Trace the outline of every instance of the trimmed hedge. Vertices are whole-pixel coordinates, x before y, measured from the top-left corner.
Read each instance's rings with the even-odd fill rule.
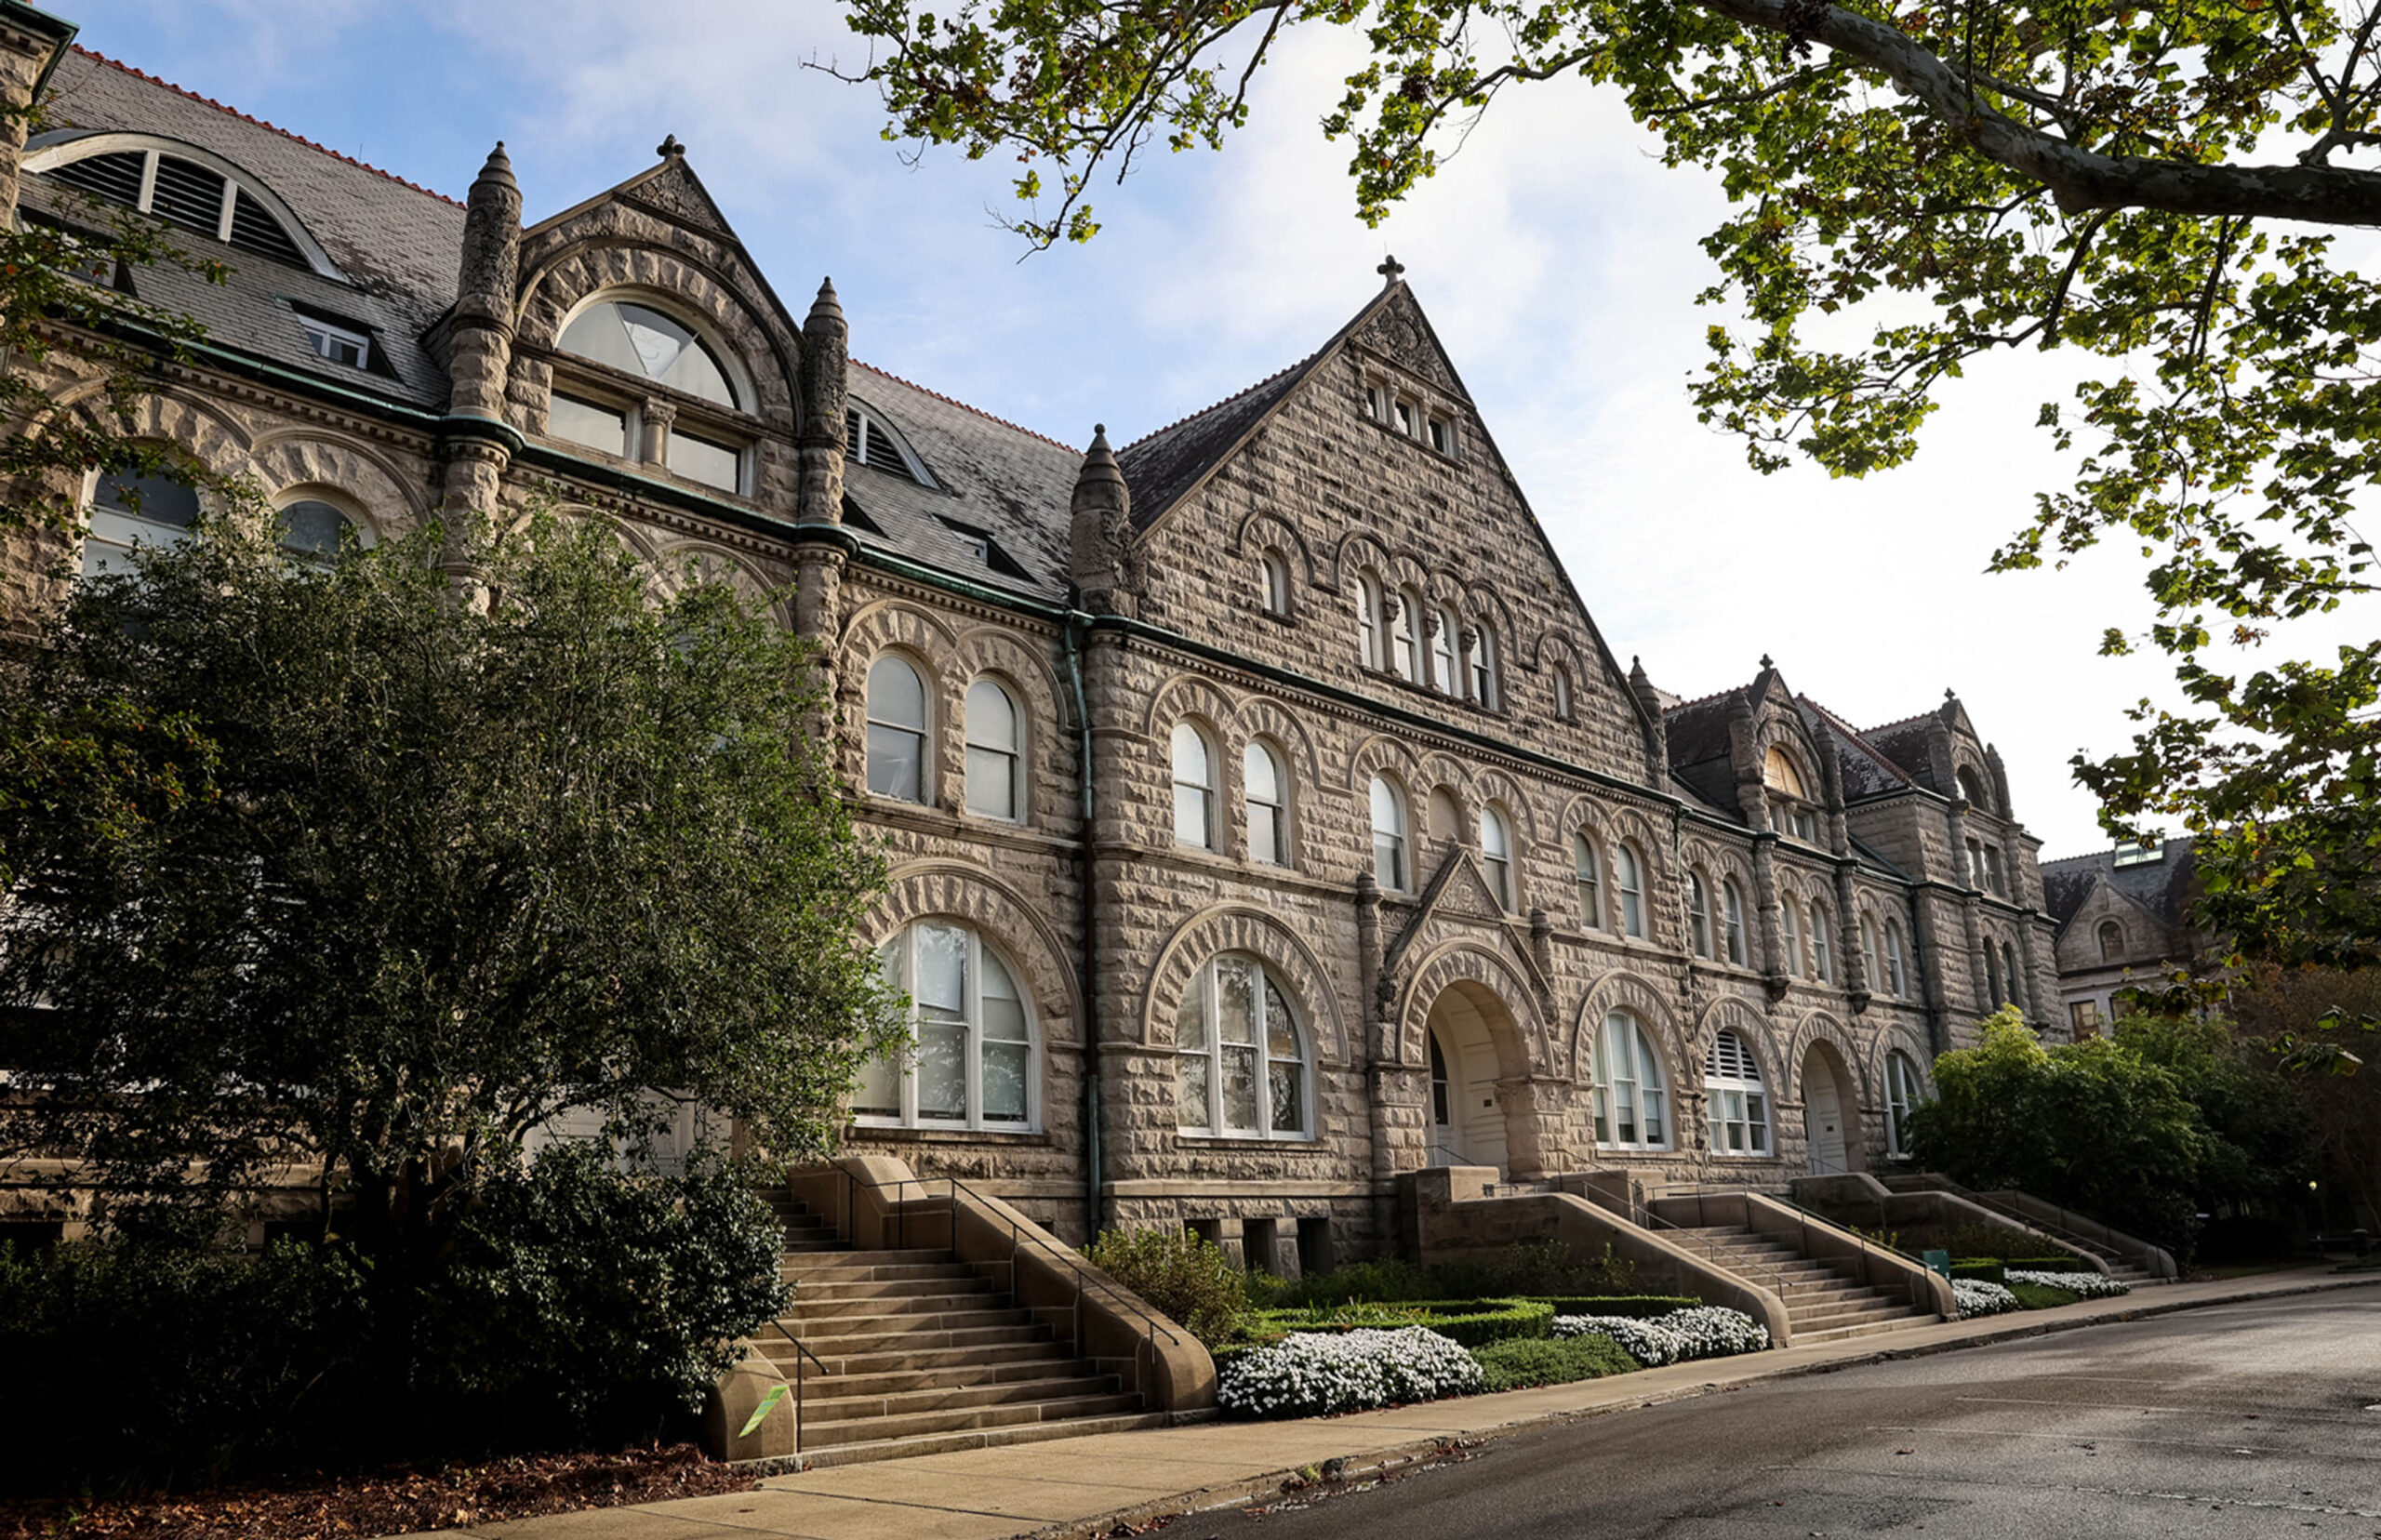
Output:
[[[2098,1272],[2097,1267],[2083,1259],[2062,1253],[2039,1256],[2020,1257],[2012,1256],[2003,1260],[2003,1268],[2026,1271],[2046,1271],[2050,1272],[2084,1271]]]
[[[1656,1319],[1680,1309],[1696,1308],[1706,1303],[1701,1298],[1689,1296],[1642,1295],[1555,1297],[1550,1300],[1555,1315],[1578,1315]]]
[[[1522,1338],[1549,1338],[1556,1305],[1550,1300],[1493,1299],[1476,1300],[1406,1301],[1356,1305],[1335,1309],[1273,1310],[1260,1314],[1257,1334],[1266,1341],[1295,1332],[1339,1332],[1417,1324],[1467,1348]]]
[[[1643,1365],[1606,1336],[1593,1334],[1576,1337],[1510,1340],[1473,1349],[1472,1354],[1483,1369],[1484,1392],[1561,1384],[1637,1371]]]
[[[1998,1259],[1987,1258],[1953,1259],[1950,1265],[1950,1276],[1955,1281],[1963,1279],[2002,1284],[2007,1265]]]
[[[2029,1310],[2054,1308],[2076,1302],[2082,1295],[2070,1291],[2052,1286],[2022,1282],[2007,1282],[2006,1286],[2016,1298],[2023,1308]]]

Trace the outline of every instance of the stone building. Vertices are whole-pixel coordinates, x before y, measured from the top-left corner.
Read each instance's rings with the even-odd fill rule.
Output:
[[[2160,986],[2173,968],[2190,968],[2212,940],[2193,924],[2189,909],[2195,895],[2195,842],[2188,836],[2046,862],[2041,866],[2046,911],[2055,926],[2053,949],[2066,1030],[2078,1040],[2100,1033],[2114,1020],[2130,989]]]
[[[1277,376],[1124,446],[1069,447],[852,360],[835,288],[789,309],[672,139],[654,164],[586,203],[525,219],[523,189],[499,145],[458,204],[104,58],[13,6],[1,27],[12,88],[52,94],[44,131],[0,157],[0,189],[22,219],[74,223],[86,197],[145,209],[234,272],[219,289],[162,272],[126,275],[142,297],[197,315],[209,339],[143,408],[142,430],[261,483],[297,546],[382,538],[448,510],[559,498],[666,569],[736,582],[829,649],[851,800],[893,871],[869,939],[917,1002],[913,1063],[871,1070],[853,1092],[850,1143],[974,1179],[1073,1238],[1092,1225],[1190,1225],[1284,1270],[1377,1248],[1399,1175],[1435,1164],[1493,1165],[1515,1182],[1614,1168],[1643,1183],[1775,1187],[1802,1173],[1882,1166],[1931,1060],[2003,999],[2047,1024],[2059,1001],[2035,841],[2015,819],[2002,763],[1957,700],[1862,730],[1794,690],[1769,658],[1741,685],[1685,701],[1609,644],[1581,603],[1418,299],[1393,263],[1339,331]],[[172,540],[196,505],[160,485],[132,512],[113,477],[95,475],[81,549],[36,541],[8,557],[6,603],[18,617],[55,598],[51,563],[102,566],[136,540]]]

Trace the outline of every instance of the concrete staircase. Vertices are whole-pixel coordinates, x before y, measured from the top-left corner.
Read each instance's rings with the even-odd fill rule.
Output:
[[[781,1275],[796,1288],[794,1301],[778,1324],[818,1360],[812,1364],[778,1332],[765,1331],[754,1340],[790,1382],[802,1366],[801,1458],[811,1466],[835,1465],[1164,1425],[1171,1419],[1145,1412],[1141,1398],[1097,1364],[1076,1358],[1053,1330],[946,1249],[853,1251],[823,1218],[779,1191],[767,1195],[787,1229]]]
[[[1747,1281],[1774,1291],[1786,1306],[1795,1346],[1863,1336],[1936,1321],[1936,1314],[1859,1282],[1850,1269],[1808,1255],[1740,1225],[1681,1228],[1665,1233],[1691,1251],[1709,1256],[1719,1266]]]

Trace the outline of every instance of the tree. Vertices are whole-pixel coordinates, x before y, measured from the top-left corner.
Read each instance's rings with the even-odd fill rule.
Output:
[[[2262,644],[2276,627],[2374,596],[2374,553],[2351,519],[2381,469],[2381,295],[2338,252],[2338,229],[2381,223],[2381,173],[2338,161],[2381,146],[2381,12],[2307,0],[2182,0],[2168,6],[1966,0],[1908,7],[1809,0],[1002,0],[928,7],[905,0],[848,0],[849,24],[874,50],[858,78],[881,88],[892,136],[1018,158],[1017,229],[1038,246],[1097,231],[1086,191],[1103,167],[1124,175],[1151,145],[1216,147],[1248,121],[1249,83],[1284,34],[1300,26],[1363,27],[1372,55],[1322,119],[1327,136],[1350,139],[1357,213],[1375,222],[1443,162],[1446,143],[1512,86],[1567,77],[1618,93],[1672,166],[1717,172],[1734,206],[1702,245],[1720,271],[1704,299],[1738,308],[1737,324],[1714,327],[1694,405],[1767,472],[1801,454],[1836,474],[1863,475],[1909,459],[1941,388],[1977,358],[2005,350],[2081,349],[2108,370],[2038,417],[2059,447],[2081,455],[2072,482],[2038,495],[2031,521],[1991,559],[2002,570],[2061,563],[2108,537],[2144,549],[2155,619],[2136,633],[2109,630],[2104,651],[2155,645],[2174,657],[2183,706],[2138,706],[2131,750],[2074,765],[2116,835],[2176,822],[2198,833],[2205,923],[2254,954],[2354,966],[2381,960],[2381,641],[2228,673],[2215,644]]]
[[[345,1234],[399,1273],[434,1253],[487,1173],[515,1166],[532,1132],[568,1113],[595,1118],[633,1148],[690,1105],[730,1116],[780,1158],[823,1148],[857,1064],[885,1046],[897,1016],[854,927],[882,882],[879,857],[854,836],[809,718],[819,710],[808,649],[728,585],[658,571],[628,554],[604,523],[535,516],[512,531],[432,529],[317,565],[291,559],[259,521],[206,524],[189,543],[146,553],[132,573],[84,580],[45,630],[43,648],[0,679],[0,853],[16,878],[0,958],[0,1053],[13,1093],[0,1107],[0,1156],[68,1156],[122,1228],[162,1215],[215,1214],[246,1189],[315,1166]],[[441,549],[469,553],[484,603],[466,603],[439,569]]]
[[[2263,1043],[2238,1032],[2232,1023],[2216,1015],[2121,1014],[2110,1033],[2116,1045],[2141,1062],[2167,1071],[2195,1110],[2208,1137],[2190,1188],[2195,1206],[2201,1213],[2295,1206],[2312,1165],[2314,1133],[2302,1104],[2302,1090]]]
[[[2233,994],[2241,1027],[2276,1053],[2288,1069],[2315,1071],[2287,1077],[2312,1128],[2312,1152],[2329,1184],[2343,1190],[2367,1216],[2381,1216],[2381,1073],[2355,1072],[2371,1054],[2371,1037],[2381,1016],[2381,973],[2265,967],[2249,970]],[[2349,1023],[2361,1023],[2354,1042],[2363,1055],[2351,1055],[2338,1041],[2353,1029]]]

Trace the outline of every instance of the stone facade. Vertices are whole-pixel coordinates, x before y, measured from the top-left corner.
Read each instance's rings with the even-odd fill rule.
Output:
[[[1816,1166],[1871,1167],[1891,1159],[1889,1055],[1921,1069],[2002,998],[2047,1022],[2058,1002],[2035,843],[2015,819],[2000,763],[1957,702],[1863,732],[1789,687],[1769,659],[1743,687],[1683,702],[1616,657],[1586,612],[1414,294],[1395,272],[1342,331],[1284,374],[1123,449],[1071,450],[848,360],[845,312],[831,285],[801,319],[784,309],[677,147],[611,192],[524,227],[522,189],[499,146],[460,206],[89,55],[60,60],[52,127],[0,166],[33,217],[65,218],[52,185],[100,145],[189,158],[275,197],[324,260],[303,275],[234,248],[234,283],[203,300],[215,348],[170,374],[140,427],[256,479],[273,498],[330,501],[372,539],[458,507],[519,508],[539,498],[608,521],[668,578],[733,580],[821,644],[858,821],[886,850],[892,881],[866,941],[967,934],[1016,988],[1029,1039],[1021,1116],[994,1119],[985,1004],[970,990],[962,1115],[855,1118],[850,1144],[975,1181],[1073,1238],[1096,1225],[1192,1224],[1284,1270],[1387,1246],[1399,1175],[1446,1162],[1499,1165],[1515,1181],[1618,1168],[1642,1182],[1773,1186]],[[1210,1133],[1181,1035],[1231,1029],[1186,1010],[1254,965],[1283,1038],[1254,1050],[1257,1128]],[[574,320],[615,300],[662,314],[716,362],[729,402],[632,375],[565,342]],[[892,657],[923,686],[918,763],[871,786],[871,671]],[[1705,1071],[1725,1032],[1755,1067],[1759,1152],[1713,1153]],[[312,355],[296,322],[314,306],[371,336],[379,373]],[[73,548],[32,541],[7,556],[15,620],[55,593],[33,577]],[[970,749],[971,688],[992,681],[1019,724],[1015,742]],[[1649,1062],[1598,1087],[1598,1036],[1609,1020],[1641,1030]],[[621,416],[618,453],[563,431],[562,397]],[[1377,853],[1376,782],[1403,810],[1396,870]],[[733,477],[672,469],[685,438],[735,457]],[[1204,786],[1178,787],[1177,728],[1190,727],[1208,758]],[[1250,746],[1270,756],[1278,791],[1251,803]],[[1280,818],[1279,859],[1263,860],[1256,817]],[[1180,837],[1186,794],[1213,834]],[[1229,1080],[1241,1061],[1215,1047],[1200,1062]],[[971,777],[1014,776],[1014,805]]]

